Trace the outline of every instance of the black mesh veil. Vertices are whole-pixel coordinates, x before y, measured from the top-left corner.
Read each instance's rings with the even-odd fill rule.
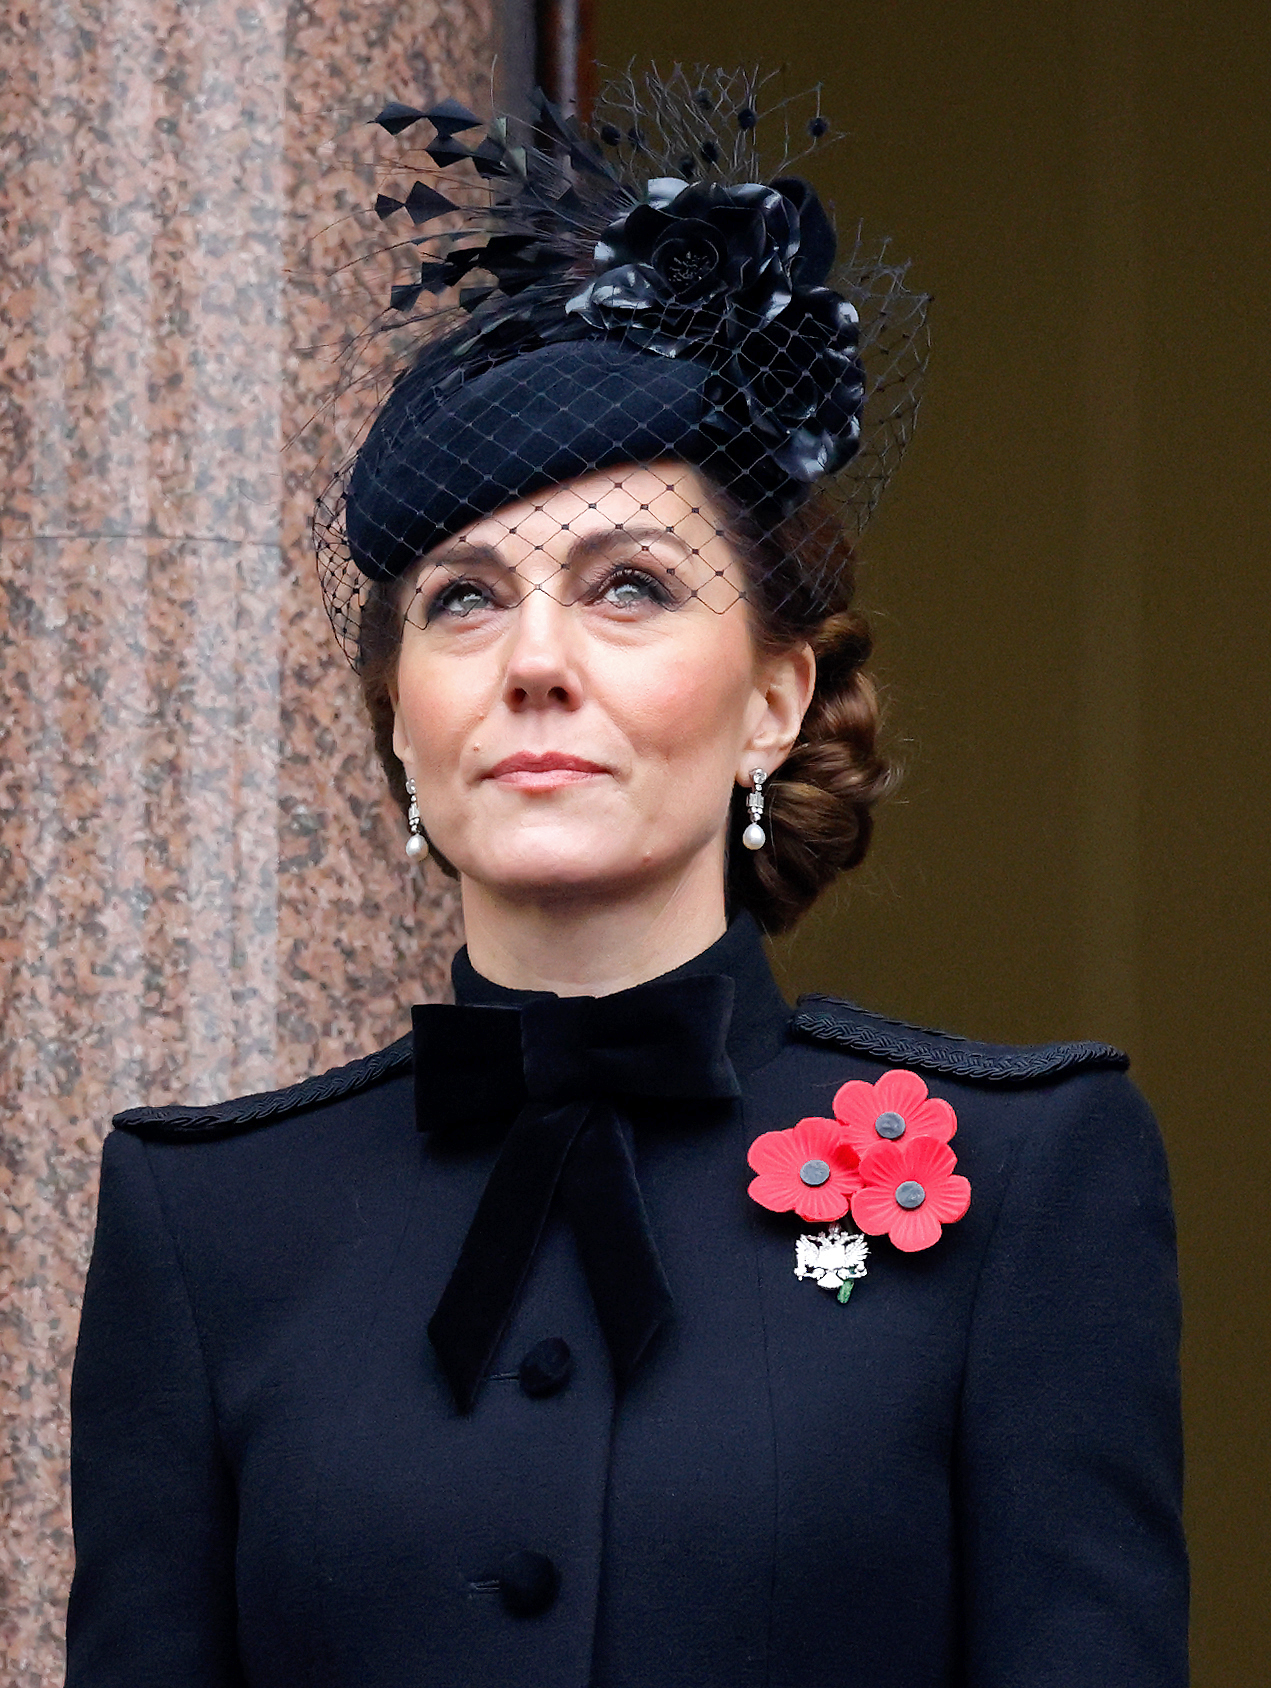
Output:
[[[392,269],[388,307],[353,346],[338,401],[351,421],[343,460],[317,506],[315,532],[325,604],[340,644],[356,668],[410,622],[471,613],[499,571],[503,596],[544,589],[564,599],[631,590],[631,570],[646,570],[670,608],[690,600],[719,610],[757,592],[793,625],[810,625],[835,606],[836,539],[862,530],[910,438],[926,359],[926,299],[905,286],[906,267],[858,237],[841,260],[833,224],[799,167],[829,133],[815,94],[765,105],[763,81],[745,73],[679,71],[610,85],[589,131],[540,98],[534,127],[481,119],[451,99],[425,111],[392,103],[375,120],[400,148],[374,206]]]

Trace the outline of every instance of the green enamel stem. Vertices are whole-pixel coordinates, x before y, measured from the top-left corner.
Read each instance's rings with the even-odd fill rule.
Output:
[[[838,1290],[837,1299],[840,1304],[846,1304],[850,1297],[853,1286],[853,1280],[847,1278]]]

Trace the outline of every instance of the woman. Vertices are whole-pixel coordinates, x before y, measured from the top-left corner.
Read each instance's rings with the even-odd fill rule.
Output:
[[[451,232],[397,305],[482,271],[466,324],[430,339],[381,410],[325,523],[327,602],[363,681],[383,761],[408,815],[410,857],[431,851],[460,881],[468,943],[454,961],[455,1004],[420,1008],[399,1044],[291,1089],[212,1107],[133,1110],[108,1141],[74,1391],[77,1570],[68,1623],[72,1688],[336,1685],[860,1688],[1170,1688],[1185,1681],[1173,1235],[1161,1144],[1116,1052],[1095,1043],[1005,1050],[922,1031],[819,997],[789,1010],[770,979],[758,933],[788,925],[868,844],[870,806],[884,785],[864,621],[850,609],[851,562],[818,484],[845,474],[849,507],[869,508],[908,400],[870,423],[863,347],[914,363],[917,304],[875,270],[830,288],[834,236],[812,189],[794,177],[759,185],[749,101],[719,142],[727,83],[715,82],[591,143],[545,107],[562,152],[519,151],[449,101],[432,113],[434,161],[496,183],[481,242]],[[687,149],[675,177],[648,167],[654,117]],[[441,215],[422,187],[381,214]],[[425,115],[390,106],[386,128]]]

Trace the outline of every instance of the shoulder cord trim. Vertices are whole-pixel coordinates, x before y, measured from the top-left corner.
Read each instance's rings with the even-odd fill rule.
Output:
[[[983,1044],[876,1016],[833,998],[813,995],[800,998],[791,1025],[792,1032],[812,1041],[826,1043],[894,1065],[918,1067],[947,1076],[1001,1083],[1028,1083],[1090,1069],[1124,1070],[1130,1065],[1128,1055],[1111,1045],[1089,1040],[1015,1048]]]
[[[1089,1040],[1016,1048],[987,1045],[872,1015],[838,999],[815,995],[802,997],[789,1025],[794,1035],[872,1058],[889,1065],[914,1067],[948,1076],[997,1083],[1026,1083],[1094,1069],[1126,1070],[1130,1057],[1111,1045]],[[353,1094],[410,1070],[413,1063],[413,1038],[409,1033],[387,1048],[289,1087],[204,1107],[179,1106],[128,1109],[114,1116],[113,1126],[147,1140],[175,1142],[233,1135]]]
[[[113,1126],[140,1137],[159,1141],[204,1140],[221,1135],[232,1135],[364,1090],[410,1069],[413,1062],[413,1036],[408,1034],[387,1048],[286,1088],[203,1107],[173,1105],[157,1108],[132,1108],[114,1116]]]

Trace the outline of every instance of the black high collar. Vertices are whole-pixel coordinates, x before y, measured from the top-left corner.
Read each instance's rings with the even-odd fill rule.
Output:
[[[726,1044],[728,1054],[738,1074],[746,1074],[771,1060],[782,1047],[791,1013],[772,976],[757,925],[752,916],[744,912],[736,916],[723,936],[699,955],[658,978],[668,980],[704,975],[726,975],[734,980],[734,1003]],[[455,1002],[462,1004],[515,1007],[555,993],[513,989],[489,981],[472,966],[466,946],[457,951],[451,966]]]

